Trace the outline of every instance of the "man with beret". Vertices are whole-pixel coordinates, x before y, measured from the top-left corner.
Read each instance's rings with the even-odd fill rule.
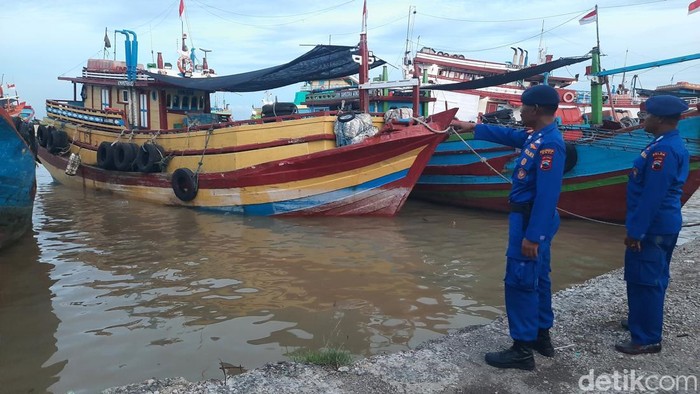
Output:
[[[654,138],[641,152],[634,162],[629,176],[627,188],[626,237],[624,242],[626,246],[624,276],[627,285],[628,307],[628,318],[627,327],[631,334],[631,340],[615,344],[616,350],[629,354],[656,353],[661,351],[664,299],[670,276],[669,269],[671,257],[682,225],[681,204],[682,188],[688,176],[689,168],[689,155],[677,128],[681,113],[688,109],[687,105],[677,97],[668,95],[650,97],[646,102],[646,118],[644,122],[645,131],[652,134]]]
[[[519,156],[514,164],[509,202],[510,206],[508,247],[506,252],[505,301],[510,334],[514,342],[511,348],[499,352],[487,353],[484,359],[489,365],[500,368],[516,368],[530,370],[535,368],[533,349],[548,357],[554,357],[554,352],[549,333],[554,317],[551,304],[550,257],[550,244],[559,226],[559,216],[556,209],[561,188],[565,158],[565,145],[554,116],[559,104],[559,95],[552,87],[545,85],[536,85],[525,90],[521,97],[522,104],[521,115],[523,125],[531,131],[493,125],[471,123],[455,120],[451,125],[458,131],[474,131],[474,138],[493,142],[522,149]]]

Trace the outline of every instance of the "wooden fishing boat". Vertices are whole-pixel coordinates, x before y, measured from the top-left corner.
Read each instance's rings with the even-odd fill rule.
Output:
[[[46,100],[47,117],[42,120],[38,133],[40,159],[56,181],[67,186],[111,191],[124,196],[163,204],[254,215],[395,215],[401,208],[436,147],[446,136],[436,132],[447,129],[456,109],[436,114],[422,121],[412,119],[407,122],[387,121],[379,114],[368,116],[349,112],[328,111],[303,114],[293,113],[241,121],[219,122],[220,118],[211,112],[210,94],[219,91],[261,91],[298,82],[322,78],[335,78],[356,73],[359,66],[353,60],[359,48],[326,45],[317,47],[287,64],[241,74],[220,77],[204,62],[200,65],[187,55],[185,41],[176,69],[164,62],[160,53],[156,64],[138,65],[136,33],[119,31],[126,36],[126,61],[91,59],[79,77],[62,79],[72,82],[81,93],[70,101]],[[340,134],[361,128],[367,137],[345,144]],[[360,45],[359,52],[368,60],[367,50]]]
[[[7,246],[30,229],[34,198],[36,190],[35,170],[36,166],[34,152],[29,138],[34,135],[30,125],[16,118],[12,119],[4,109],[0,108],[0,248]]]
[[[636,124],[622,129],[617,123],[617,129],[586,125],[560,125],[566,144],[567,162],[558,206],[563,216],[595,219],[614,222],[625,222],[625,198],[629,169],[641,150],[650,142],[652,137],[643,130],[643,125]],[[483,141],[469,140],[472,135],[452,135],[449,140],[440,144],[410,196],[430,201],[474,208],[504,211],[508,209],[507,200],[511,185],[510,180],[518,153],[514,148]],[[700,108],[695,100],[694,108],[684,114],[678,126],[690,155],[690,173],[684,188],[682,203],[686,202],[700,186]],[[614,73],[688,60],[689,56],[607,71],[593,70],[599,78]],[[598,98],[602,82],[592,82],[592,91],[598,87]],[[598,119],[602,119],[601,101],[599,98],[597,111]],[[594,47],[593,58],[596,65],[598,53]],[[462,89],[467,83],[451,84]],[[473,82],[488,84],[486,78]],[[508,79],[506,74],[495,78]],[[449,89],[450,85],[441,85]]]
[[[0,81],[0,107],[12,118],[18,117],[25,121],[31,120],[35,114],[34,110],[31,105],[24,101],[22,101],[17,93],[16,87],[14,83],[6,83],[3,89],[3,85]],[[14,89],[14,93],[10,92]]]

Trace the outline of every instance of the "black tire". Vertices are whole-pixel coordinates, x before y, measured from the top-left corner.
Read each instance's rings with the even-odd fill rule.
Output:
[[[46,144],[46,148],[50,153],[55,154],[60,153],[65,150],[68,146],[68,135],[64,131],[60,130],[56,130],[55,128],[51,128]]]
[[[118,143],[113,146],[114,158],[114,165],[117,170],[122,171],[133,171],[134,165],[138,149],[138,145],[131,143]]]
[[[172,174],[171,183],[175,195],[182,201],[188,202],[192,200],[196,197],[198,190],[198,183],[194,174],[190,169],[184,168],[179,168]]]
[[[34,124],[26,122],[21,122],[19,129],[19,133],[28,144],[33,154],[36,155],[38,150],[36,138],[34,130]]]
[[[38,142],[41,147],[46,147],[47,145],[48,137],[50,133],[50,128],[46,126],[40,125],[37,131],[37,135],[36,135]]]
[[[261,117],[272,117],[290,115],[294,114],[298,112],[298,107],[292,102],[275,102],[277,103],[263,105],[261,109]]]
[[[577,163],[578,156],[576,146],[569,142],[565,142],[565,151],[566,157],[564,167],[564,173],[567,173],[573,169]]]
[[[352,121],[354,118],[355,120],[355,114],[351,112],[349,113],[345,113],[338,116],[337,119],[340,123],[346,123]]]
[[[150,144],[145,144],[138,148],[137,156],[135,163],[138,171],[146,173],[159,172],[163,171],[163,166],[164,150],[158,145],[148,143]]]
[[[111,170],[115,169],[114,162],[114,148],[110,142],[105,141],[100,144],[97,151],[97,166],[106,170]]]

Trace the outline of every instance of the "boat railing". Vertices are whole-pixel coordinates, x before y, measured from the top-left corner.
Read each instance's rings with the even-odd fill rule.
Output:
[[[125,69],[123,73],[121,72],[97,71],[83,69],[82,76],[85,78],[110,79],[113,80],[127,80],[127,74]],[[139,72],[136,77],[137,80],[146,81],[154,81],[155,79],[143,73]]]
[[[69,102],[57,100],[46,100],[46,111],[49,118],[60,120],[65,120],[82,123],[111,130],[121,130],[129,127],[124,110],[110,108],[100,109],[92,109],[70,104]]]

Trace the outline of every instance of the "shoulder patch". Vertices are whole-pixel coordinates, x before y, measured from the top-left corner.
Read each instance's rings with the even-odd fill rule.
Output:
[[[542,155],[541,158],[540,165],[540,169],[546,171],[551,169],[553,160],[553,156],[551,155]]]
[[[665,159],[666,155],[666,152],[658,151],[652,153],[652,164],[651,166],[652,170],[658,171],[662,169],[663,167],[663,163]]]

